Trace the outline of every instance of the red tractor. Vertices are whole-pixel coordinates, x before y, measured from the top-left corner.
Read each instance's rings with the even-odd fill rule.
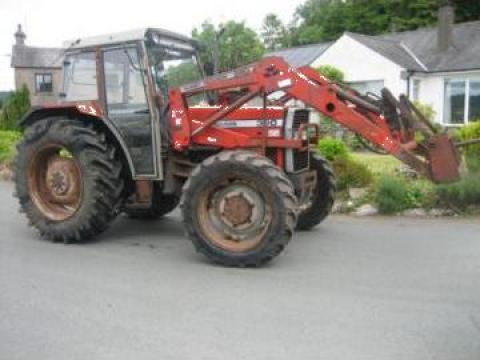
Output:
[[[385,88],[380,99],[362,95],[353,90],[329,81],[309,67],[293,68],[280,58],[270,57],[259,62],[227,73],[205,77],[197,56],[197,46],[191,39],[163,30],[143,30],[77,40],[65,50],[63,99],[61,104],[36,108],[23,120],[24,140],[19,144],[16,162],[16,192],[23,212],[43,237],[60,242],[78,242],[102,233],[121,211],[135,218],[160,218],[181,204],[185,229],[197,249],[215,262],[230,266],[259,266],[273,259],[284,249],[296,230],[310,230],[328,216],[334,202],[335,178],[329,164],[312,149],[319,139],[319,126],[309,122],[310,108],[324,114],[437,182],[453,181],[458,178],[459,160],[455,146],[447,135],[437,132],[404,96],[397,100]],[[288,108],[291,99],[301,100],[307,108]],[[417,143],[414,136],[420,131],[425,141]]]

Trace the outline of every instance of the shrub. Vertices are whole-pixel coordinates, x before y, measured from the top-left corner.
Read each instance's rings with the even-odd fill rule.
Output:
[[[389,176],[384,176],[379,178],[376,184],[374,199],[380,213],[385,214],[392,214],[400,212],[412,207],[412,197],[409,193],[407,182],[403,179]]]
[[[332,162],[336,159],[342,157],[346,157],[350,154],[347,145],[342,141],[330,137],[326,137],[328,138],[321,139],[318,144],[318,148],[321,154],[328,160]]]
[[[331,80],[336,82],[343,83],[344,81],[345,76],[342,70],[330,65],[322,65],[317,68],[316,67],[317,73],[318,72],[327,78]]]
[[[352,157],[346,144],[342,141],[328,137],[319,141],[318,147],[319,151],[325,158],[331,162],[337,179],[337,189],[340,191],[353,187],[365,187],[371,184],[373,176],[368,167]]]
[[[29,111],[30,107],[29,91],[24,84],[21,89],[11,94],[5,101],[2,108],[0,115],[0,130],[18,130],[19,128],[18,124],[22,117]]]
[[[472,172],[480,172],[480,144],[467,146],[464,151],[466,162],[468,169]],[[461,141],[467,141],[476,139],[480,139],[480,121],[476,121],[458,130],[455,137]]]
[[[9,163],[13,158],[15,154],[15,146],[21,136],[21,134],[17,132],[13,131],[0,131],[0,163]]]
[[[425,117],[425,118],[431,122],[433,122],[435,118],[436,114],[436,113],[432,105],[422,103],[417,100],[413,102],[415,106]]]
[[[366,187],[371,184],[373,180],[373,176],[369,169],[366,166],[349,156],[343,156],[335,159],[332,163],[333,167],[337,180],[337,189],[340,191],[350,188],[355,187],[360,187],[358,188]]]
[[[456,183],[439,185],[436,192],[441,202],[447,205],[463,211],[472,205],[480,205],[480,174],[469,174]]]

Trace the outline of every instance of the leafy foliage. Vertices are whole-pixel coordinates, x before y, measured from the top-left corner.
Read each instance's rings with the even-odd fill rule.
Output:
[[[328,138],[321,139],[318,144],[318,148],[320,152],[325,158],[331,162],[340,157],[344,158],[349,156],[349,151],[347,145],[343,142],[339,140],[330,137],[326,137]]]
[[[30,109],[31,105],[30,106],[29,92],[25,84],[21,89],[17,91],[12,93],[6,100],[0,114],[0,130],[19,130],[19,122],[22,118]]]
[[[21,137],[21,133],[14,131],[0,131],[0,163],[7,163],[11,162],[14,156],[15,152],[15,146]]]
[[[199,70],[196,64],[192,62],[184,62],[176,66],[173,66],[167,69],[166,73],[168,81],[169,88],[174,88],[182,85],[189,82],[194,81],[199,79]]]
[[[434,119],[435,119],[436,113],[432,105],[430,104],[424,104],[417,100],[418,101],[414,101],[414,105],[429,121],[433,123]]]
[[[333,168],[337,178],[337,188],[341,191],[353,187],[366,187],[372,182],[373,178],[372,174],[366,166],[352,157],[346,144],[342,141],[331,138],[325,138],[319,141],[318,148],[319,152],[328,160],[332,163]]]
[[[295,18],[298,25],[294,30],[292,36],[292,42],[296,45],[313,43],[333,40],[341,36],[345,31],[349,31],[372,35],[382,34],[391,31],[405,31],[433,25],[437,22],[438,0],[307,0],[298,7],[295,14]],[[480,19],[480,6],[478,1],[456,0],[456,20],[460,22],[476,20]]]
[[[467,146],[464,152],[468,169],[472,172],[480,172],[480,144]],[[480,121],[477,121],[459,129],[457,133],[457,137],[462,141],[467,141],[471,140],[480,139]]]
[[[219,38],[219,52],[220,71],[226,71],[258,60],[263,56],[265,48],[256,33],[243,22],[228,21],[220,27],[222,29],[222,34]],[[203,63],[214,63],[215,43],[218,31],[212,23],[207,21],[202,24],[199,28],[195,28],[192,33],[192,37],[200,42],[202,46],[200,53],[200,57]]]
[[[351,188],[363,188],[368,186],[372,183],[373,179],[372,173],[370,171],[365,165],[357,161],[351,156],[347,156],[343,157],[339,157],[334,160],[332,164],[335,173],[337,178],[337,189],[340,191]]]
[[[374,199],[380,213],[385,214],[394,214],[405,210],[411,208],[414,201],[412,194],[409,190],[407,183],[405,180],[399,177],[383,176],[377,179]]]
[[[263,40],[266,49],[270,51],[289,46],[290,45],[289,32],[287,28],[279,18],[276,14],[268,14],[264,19],[260,35]]]
[[[327,78],[335,82],[343,83],[345,78],[343,71],[333,66],[329,65],[323,65],[316,68],[317,73],[318,72]]]
[[[456,183],[450,184],[439,185],[436,192],[441,202],[445,204],[456,208],[463,211],[472,205],[480,205],[480,177],[478,173],[474,174],[469,174]]]

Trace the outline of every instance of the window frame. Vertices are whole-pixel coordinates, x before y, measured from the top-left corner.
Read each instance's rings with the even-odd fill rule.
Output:
[[[480,76],[471,76],[465,75],[463,76],[458,76],[444,77],[443,82],[443,111],[442,124],[448,127],[460,127],[468,125],[472,122],[470,118],[470,83],[474,81],[475,82],[480,82]],[[464,111],[464,116],[463,123],[459,124],[451,123],[446,121],[448,114],[446,106],[447,102],[447,92],[446,90],[447,82],[454,82],[459,81],[465,82],[465,88]]]
[[[347,85],[355,90],[360,92],[356,87],[360,85],[365,87],[371,84],[375,83],[376,85],[380,85],[381,82],[381,85],[380,90],[384,88],[385,86],[385,79],[378,79],[374,80],[352,81],[347,82]],[[381,96],[381,93],[377,94],[374,95]],[[368,92],[364,93],[367,94]]]
[[[115,111],[112,111],[111,106],[112,105],[109,101],[108,97],[107,80],[107,71],[105,62],[105,57],[107,53],[115,51],[125,51],[134,50],[136,54],[138,62],[138,67],[139,65],[141,75],[141,79],[143,83],[143,91],[145,100],[145,104],[148,110],[151,115],[151,106],[148,91],[148,79],[145,68],[145,65],[143,61],[143,52],[141,48],[136,42],[131,44],[126,44],[122,46],[116,46],[108,47],[101,49],[102,56],[100,62],[101,62],[102,72],[103,86],[104,104],[106,113],[110,115],[115,114]],[[131,112],[135,114],[135,111]]]
[[[42,72],[40,73],[36,73],[34,74],[35,92],[37,94],[51,94],[54,92],[53,79],[53,73],[46,72]],[[40,76],[42,79],[42,83],[46,83],[45,81],[45,77],[50,77],[50,86],[51,86],[50,90],[42,90],[40,84],[42,84],[37,81]]]
[[[71,102],[99,101],[101,100],[99,89],[100,84],[99,77],[99,72],[97,54],[97,49],[82,49],[65,54],[62,78],[63,76],[62,92],[64,100]],[[74,80],[74,68],[70,68],[67,73],[66,69],[65,62],[69,62],[69,66],[73,66],[71,62],[71,58],[79,56],[89,57],[87,56],[92,55],[95,68],[94,73],[95,84],[87,84],[90,86],[95,87],[95,93],[94,98],[76,99],[67,99],[68,97],[67,85],[69,85],[69,81],[75,84]],[[76,63],[75,66],[79,66]]]

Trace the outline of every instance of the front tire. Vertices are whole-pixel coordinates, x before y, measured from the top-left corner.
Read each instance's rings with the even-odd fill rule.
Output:
[[[115,152],[115,147],[107,143],[106,137],[81,121],[63,118],[50,118],[36,122],[25,130],[24,139],[18,144],[15,165],[15,180],[16,192],[20,205],[21,211],[25,213],[31,225],[38,230],[42,237],[55,241],[68,243],[89,239],[106,230],[111,221],[116,217],[122,204],[124,183],[122,177],[122,165]]]
[[[336,188],[336,182],[334,173],[327,160],[317,154],[312,154],[310,158],[310,169],[315,171],[317,175],[317,183],[307,207],[301,211],[298,218],[297,229],[300,230],[309,230],[321,223],[328,217],[334,205]]]
[[[292,184],[282,171],[268,159],[248,151],[226,151],[208,158],[195,169],[184,187],[181,205],[187,234],[198,251],[204,254],[212,261],[226,266],[243,267],[254,267],[262,265],[279,255],[293,236],[296,220],[297,202]]]

